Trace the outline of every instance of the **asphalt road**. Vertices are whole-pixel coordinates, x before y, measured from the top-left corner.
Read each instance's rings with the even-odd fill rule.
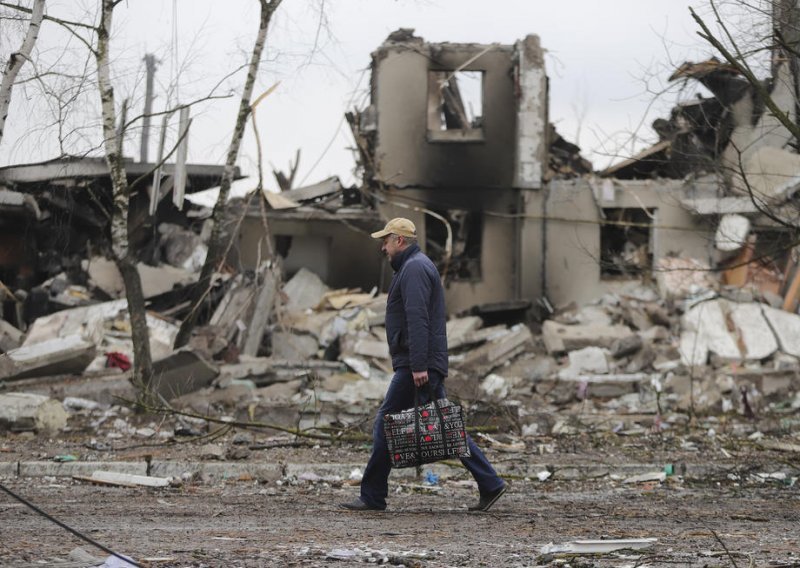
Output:
[[[489,513],[468,513],[466,507],[477,495],[467,478],[447,480],[429,489],[415,480],[392,480],[390,506],[386,512],[355,513],[339,510],[337,503],[355,497],[358,488],[345,482],[284,480],[265,484],[253,480],[187,484],[179,488],[151,489],[95,486],[64,478],[13,478],[0,481],[67,524],[116,551],[156,566],[230,567],[279,566],[345,566],[377,563],[411,566],[631,566],[800,566],[800,487],[774,481],[734,480],[685,481],[673,476],[663,483],[629,484],[608,477],[592,480],[511,480],[511,489]],[[0,493],[0,566],[57,566],[78,545],[97,557],[107,556],[5,495]],[[539,554],[543,545],[592,538],[657,538],[656,544],[642,551],[564,559]]]

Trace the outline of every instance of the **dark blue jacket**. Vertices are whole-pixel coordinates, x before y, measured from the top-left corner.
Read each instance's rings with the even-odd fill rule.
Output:
[[[393,368],[410,367],[412,371],[437,370],[446,376],[448,369],[444,292],[437,269],[431,260],[421,252],[417,243],[396,255],[391,264],[395,272],[389,288],[385,324]]]

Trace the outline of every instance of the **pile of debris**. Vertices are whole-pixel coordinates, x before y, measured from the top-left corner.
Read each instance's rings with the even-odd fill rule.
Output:
[[[800,315],[777,308],[742,288],[717,285],[700,266],[693,270],[665,272],[660,279],[661,291],[639,285],[602,297],[588,307],[563,309],[543,323],[537,335],[525,324],[488,326],[476,315],[451,318],[447,323],[451,369],[447,391],[465,404],[473,423],[515,428],[525,435],[570,432],[573,417],[608,425],[608,416],[625,416],[626,426],[662,427],[693,412],[703,414],[735,413],[747,418],[769,411],[793,411],[800,407],[800,341]],[[315,273],[303,268],[279,289],[275,264],[265,263],[257,275],[228,277],[210,324],[197,331],[188,347],[173,353],[172,343],[177,331],[175,324],[150,313],[151,347],[156,361],[156,391],[175,408],[199,415],[224,415],[239,420],[303,429],[364,427],[385,393],[392,371],[384,324],[386,295],[353,289],[331,290]],[[27,385],[26,378],[52,374],[83,373],[84,383],[35,391],[64,396],[85,396],[107,404],[111,402],[109,376],[115,381],[116,394],[136,395],[119,387],[128,377],[130,335],[123,299],[61,311],[35,320],[20,346],[0,357],[0,373],[7,385]],[[15,428],[33,427],[32,410]]]

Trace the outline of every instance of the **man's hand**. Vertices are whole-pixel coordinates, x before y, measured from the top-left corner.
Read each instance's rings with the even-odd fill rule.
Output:
[[[412,371],[412,375],[414,383],[415,383],[416,387],[420,387],[428,382],[428,371]]]

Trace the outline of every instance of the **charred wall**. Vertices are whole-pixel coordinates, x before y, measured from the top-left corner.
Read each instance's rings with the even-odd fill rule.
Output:
[[[514,80],[513,47],[507,46],[404,43],[384,43],[373,56],[373,97],[377,118],[376,177],[380,183],[397,187],[480,188],[510,188],[514,181],[515,142],[517,119]],[[430,132],[429,106],[433,79],[431,73],[457,70],[482,73],[482,98],[480,128],[480,139],[438,139]]]

